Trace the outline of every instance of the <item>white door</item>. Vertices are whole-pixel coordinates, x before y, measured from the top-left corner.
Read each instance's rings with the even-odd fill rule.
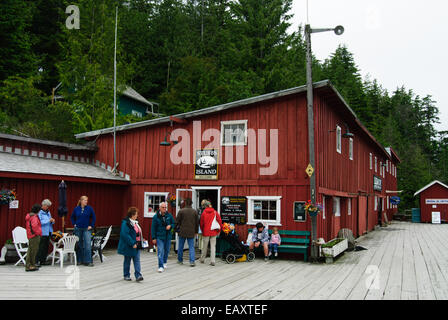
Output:
[[[432,212],[432,223],[435,224],[439,224],[441,223],[440,212]]]

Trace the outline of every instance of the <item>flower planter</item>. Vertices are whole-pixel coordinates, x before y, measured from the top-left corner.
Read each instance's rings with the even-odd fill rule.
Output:
[[[15,248],[14,244],[6,244],[1,248],[0,253],[0,264],[10,263],[14,263],[18,261],[19,259],[19,257]]]
[[[325,258],[327,263],[332,263],[334,258],[336,257],[343,252],[348,248],[348,240],[344,238],[337,238],[330,241],[322,246],[322,252]],[[337,242],[334,245],[330,246],[324,246],[329,244],[333,242]]]

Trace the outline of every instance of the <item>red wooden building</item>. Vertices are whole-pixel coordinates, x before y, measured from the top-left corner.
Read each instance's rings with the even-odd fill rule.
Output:
[[[309,178],[305,170],[309,164],[306,101],[306,87],[303,86],[185,113],[116,127],[116,148],[118,170],[129,175],[129,184],[117,207],[125,208],[132,205],[139,207],[144,213],[143,224],[144,230],[148,235],[153,214],[159,202],[167,199],[169,194],[175,194],[179,197],[192,197],[195,206],[204,198],[210,199],[219,213],[229,202],[239,199],[245,222],[237,227],[238,234],[245,239],[248,229],[260,221],[268,225],[290,230],[311,230],[310,217],[294,214],[295,203],[308,201],[310,192]],[[314,102],[315,140],[317,201],[324,205],[324,210],[318,217],[318,237],[323,237],[327,241],[335,237],[340,228],[351,228],[356,236],[374,228],[385,211],[390,217],[398,209],[388,205],[388,198],[396,189],[397,165],[400,161],[392,149],[386,150],[368,131],[329,81],[314,83]],[[93,161],[113,168],[113,127],[76,135],[78,139],[95,140],[98,148],[94,155]],[[118,217],[123,216],[124,212],[114,212]],[[175,208],[169,208],[175,214]]]
[[[413,196],[420,196],[420,208],[421,222],[427,222],[431,223],[432,221],[433,212],[438,213],[437,216],[440,216],[440,222],[448,222],[448,186],[440,181],[435,180],[421,189],[416,192]]]
[[[38,203],[47,198],[51,200],[53,204],[50,210],[56,221],[54,230],[62,230],[62,219],[57,216],[58,200],[58,187],[62,179],[67,185],[67,207],[69,213],[65,223],[66,227],[72,227],[69,218],[72,211],[81,195],[89,195],[89,204],[93,206],[97,217],[97,225],[119,225],[125,206],[129,182],[125,176],[117,177],[109,173],[104,163],[95,166],[93,159],[96,148],[92,146],[85,146],[27,138],[4,134],[0,134],[0,189],[15,190],[19,204],[18,209],[10,209],[8,204],[0,205],[0,248],[6,240],[12,238],[11,231],[17,226],[25,227],[25,216],[29,211],[34,203]]]

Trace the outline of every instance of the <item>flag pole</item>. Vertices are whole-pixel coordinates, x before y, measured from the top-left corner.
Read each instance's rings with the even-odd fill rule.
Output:
[[[115,38],[114,59],[114,127],[113,133],[114,153],[113,173],[116,173],[117,169],[116,166],[117,162],[116,155],[116,112],[117,108],[116,101],[116,60],[117,40],[117,32],[118,12],[118,7],[116,7],[116,11],[115,30]]]

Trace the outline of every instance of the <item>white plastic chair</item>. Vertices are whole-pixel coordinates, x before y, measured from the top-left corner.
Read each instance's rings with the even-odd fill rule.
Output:
[[[13,242],[20,259],[16,262],[15,266],[17,266],[21,261],[25,266],[26,262],[25,259],[27,254],[29,242],[27,237],[27,233],[25,228],[19,226],[12,230],[12,232]],[[26,245],[26,247],[24,246],[22,245]]]
[[[73,254],[71,258],[73,263],[73,256],[74,258],[74,262],[76,267],[76,255],[75,248],[76,242],[80,240],[79,239],[76,235],[71,235],[69,236],[64,237],[58,241],[56,248],[53,252],[52,262],[52,266],[54,265],[55,255],[55,253],[59,253],[59,257],[60,267],[63,268],[63,263],[65,253],[66,254]],[[60,249],[59,247],[62,243],[62,247]]]
[[[111,225],[108,230],[106,235],[102,240],[101,244],[100,245],[101,250],[95,249],[93,250],[93,254],[92,259],[94,259],[96,257],[100,257],[101,262],[102,262],[107,259],[106,258],[102,253],[103,250],[106,245],[111,233],[112,229],[112,225]],[[101,258],[100,255],[100,250],[101,252]]]

